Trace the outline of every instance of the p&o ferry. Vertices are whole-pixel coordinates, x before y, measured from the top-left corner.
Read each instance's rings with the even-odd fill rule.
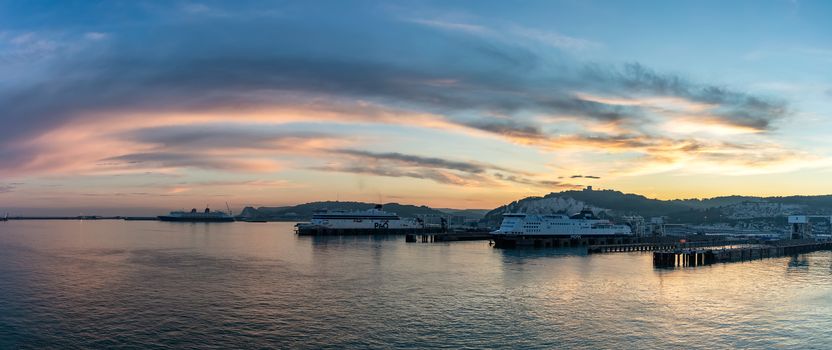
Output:
[[[381,205],[376,205],[373,209],[358,211],[321,211],[314,213],[310,222],[296,224],[295,229],[299,235],[334,235],[388,233],[417,233],[425,230],[425,226],[421,220],[413,218],[403,218],[394,213],[384,211]]]

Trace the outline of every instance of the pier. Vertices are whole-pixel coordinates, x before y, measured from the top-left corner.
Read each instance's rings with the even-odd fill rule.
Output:
[[[416,242],[420,241],[424,243],[441,242],[463,241],[486,240],[491,240],[491,234],[486,231],[473,231],[471,232],[449,232],[441,233],[415,234],[406,234],[406,242]]]
[[[621,252],[646,251],[663,250],[676,248],[677,243],[655,243],[647,242],[645,243],[617,244],[601,245],[592,245],[587,248],[587,252],[591,254]]]
[[[720,245],[713,242],[725,242],[725,237],[690,236],[686,237],[645,237],[623,236],[594,236],[582,237],[526,235],[495,235],[493,239],[497,248],[534,247],[540,248],[587,247],[588,253],[601,253],[635,251],[652,251],[662,249],[670,249],[680,247],[709,246]],[[733,244],[741,244],[747,241],[729,241]],[[679,238],[684,238],[687,243],[680,243]]]
[[[691,241],[685,240],[685,242],[669,241],[649,241],[625,244],[616,244],[592,245],[588,246],[587,251],[590,254],[609,253],[622,252],[672,250],[677,249],[704,247],[719,247],[740,245],[749,243],[748,240],[713,241],[709,240]]]
[[[653,256],[653,263],[655,267],[683,267],[707,265],[717,263],[722,263],[744,261],[767,258],[779,257],[797,254],[808,253],[821,250],[832,250],[832,242],[819,242],[808,240],[785,240],[763,245],[751,245],[744,247],[717,249],[690,248],[661,251],[654,251]]]

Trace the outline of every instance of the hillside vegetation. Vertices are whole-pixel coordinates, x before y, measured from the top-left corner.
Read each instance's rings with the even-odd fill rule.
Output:
[[[639,215],[645,217],[663,216],[671,223],[712,223],[765,218],[779,218],[792,214],[832,214],[832,195],[771,197],[727,196],[702,199],[664,200],[648,198],[642,195],[625,193],[613,190],[571,190],[524,198],[491,210],[435,208],[395,203],[388,203],[383,206],[385,211],[394,212],[403,217],[413,217],[420,214],[449,215],[460,215],[477,220],[490,227],[498,226],[505,212],[544,213],[561,213],[572,214],[587,206],[603,217],[618,217],[628,215]],[[287,220],[305,221],[310,219],[315,211],[324,210],[341,210],[348,211],[369,209],[374,207],[374,203],[354,202],[326,201],[281,207],[246,207],[239,216],[245,219]]]
[[[609,216],[639,215],[644,217],[665,216],[670,223],[705,223],[728,222],[748,219],[781,217],[792,214],[832,214],[832,195],[772,197],[726,196],[703,199],[663,200],[649,198],[636,194],[628,194],[613,190],[581,190],[551,193],[541,197],[528,197],[497,208],[487,213],[481,222],[489,226],[498,226],[503,213],[510,212],[543,213],[573,213],[584,207],[590,207],[597,213]]]

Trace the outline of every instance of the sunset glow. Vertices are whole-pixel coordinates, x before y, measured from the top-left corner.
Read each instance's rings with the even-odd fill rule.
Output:
[[[830,46],[829,6],[824,3],[797,5],[789,1],[724,5],[716,12],[705,3],[689,2],[666,12],[660,2],[643,11],[624,3],[540,2],[525,7],[506,2],[471,8],[455,2],[354,2],[319,4],[303,2],[271,4],[266,12],[261,2],[68,2],[44,12],[40,2],[0,2],[0,126],[0,204],[5,212],[50,208],[130,208],[143,212],[181,207],[286,205],[319,200],[385,201],[459,208],[490,208],[527,196],[590,186],[615,189],[664,199],[738,194],[751,195],[816,194],[831,193],[832,149]],[[709,24],[694,32],[696,18],[707,18]],[[597,17],[591,24],[575,20]],[[673,25],[681,17],[686,26]]]

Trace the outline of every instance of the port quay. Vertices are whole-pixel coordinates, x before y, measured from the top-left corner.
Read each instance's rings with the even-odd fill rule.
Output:
[[[788,217],[790,232],[785,239],[762,239],[753,235],[709,234],[666,235],[663,222],[658,229],[651,228],[652,235],[599,235],[527,234],[504,234],[497,231],[481,230],[452,230],[445,224],[429,227],[422,224],[409,227],[392,228],[372,226],[361,228],[300,224],[296,226],[296,233],[300,236],[339,236],[364,235],[404,236],[406,243],[420,242],[427,243],[485,240],[498,249],[526,249],[571,248],[585,249],[586,254],[635,253],[652,253],[654,268],[682,268],[772,258],[832,249],[832,241],[828,235],[814,235],[810,218],[832,221],[832,217],[812,215],[793,215]],[[231,216],[205,209],[202,213],[194,209],[189,212],[173,212],[179,219],[166,221],[191,221],[195,222],[234,221]],[[155,218],[79,216],[75,217],[13,217],[7,219],[20,220],[92,220],[113,219],[136,220],[163,220],[169,216]],[[392,213],[385,212],[378,206],[367,213],[382,216],[386,224],[390,218],[400,219]],[[226,220],[205,220],[206,215],[222,216]],[[339,215],[355,215],[356,212],[339,213]]]
[[[644,237],[572,238],[552,237],[542,238],[536,237],[531,239],[495,240],[495,248],[585,248],[588,254],[624,253],[639,252],[653,252],[653,265],[658,268],[693,267],[721,263],[726,263],[747,261],[768,258],[773,258],[824,250],[832,250],[832,241],[818,241],[810,239],[790,239],[774,241],[764,241],[753,239],[729,239],[721,237]],[[406,241],[427,243],[483,239],[482,235],[472,234],[406,234]]]
[[[724,263],[745,261],[768,258],[772,258],[832,249],[832,242],[818,242],[810,240],[785,240],[762,244],[752,244],[745,246],[727,248],[723,247],[699,248],[680,248],[653,252],[653,264],[657,267],[692,267],[717,263]]]

